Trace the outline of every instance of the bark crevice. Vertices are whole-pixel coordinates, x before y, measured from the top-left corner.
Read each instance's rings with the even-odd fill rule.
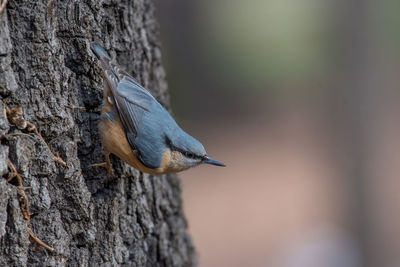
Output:
[[[8,157],[15,165],[17,170],[24,176],[23,186],[33,188],[26,192],[30,203],[32,229],[39,238],[56,249],[56,254],[38,250],[30,243],[27,223],[22,216],[15,185],[0,178],[0,266],[96,266],[192,266],[196,264],[196,258],[182,211],[180,182],[175,175],[153,176],[142,174],[112,157],[112,162],[116,176],[111,178],[103,169],[90,168],[91,164],[101,162],[103,158],[97,127],[102,99],[102,80],[97,60],[89,49],[92,41],[100,42],[124,69],[128,71],[153,93],[164,106],[168,106],[167,87],[161,61],[160,45],[157,40],[158,27],[154,18],[154,6],[149,0],[104,1],[90,0],[74,2],[70,1],[46,1],[14,0],[9,2],[5,11],[0,17],[0,108],[23,106],[25,119],[33,123],[54,152],[58,152],[68,166],[62,166],[55,162],[53,156],[38,138],[18,135],[0,145],[0,172],[5,178],[8,172],[7,163]],[[10,125],[5,115],[0,112],[0,134],[17,133],[21,131]],[[76,110],[70,106],[84,107]]]

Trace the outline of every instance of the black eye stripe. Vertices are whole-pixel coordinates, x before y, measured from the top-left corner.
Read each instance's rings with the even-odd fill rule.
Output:
[[[165,135],[166,143],[170,148],[173,151],[177,151],[181,153],[187,157],[190,158],[195,158],[202,159],[205,157],[198,155],[197,155],[191,152],[186,151],[177,147],[173,145],[170,139],[166,136]]]

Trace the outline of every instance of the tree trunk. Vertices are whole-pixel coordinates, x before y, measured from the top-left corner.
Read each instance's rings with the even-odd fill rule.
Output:
[[[187,226],[182,211],[180,183],[176,175],[155,176],[143,174],[112,157],[115,176],[108,175],[105,169],[89,167],[104,160],[97,127],[102,99],[102,77],[97,60],[89,48],[93,40],[102,45],[121,66],[135,77],[164,105],[168,105],[167,86],[161,60],[160,45],[157,40],[157,24],[154,17],[154,7],[150,0],[115,0],[55,1],[9,0],[7,8],[0,17],[0,108],[22,106],[25,119],[33,123],[54,152],[58,152],[68,166],[55,162],[52,153],[37,135],[28,130],[19,130],[7,120],[6,115],[0,112],[0,133],[3,137],[0,147],[0,173],[5,179],[12,174],[7,167],[8,158],[22,176],[31,214],[31,228],[38,238],[55,249],[54,253],[40,246],[30,237],[28,220],[24,219],[24,207],[16,180],[0,179],[0,266],[196,266],[196,255],[186,230]]]

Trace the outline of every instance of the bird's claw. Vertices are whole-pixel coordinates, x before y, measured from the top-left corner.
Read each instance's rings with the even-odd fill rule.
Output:
[[[108,174],[113,175],[114,175],[114,173],[112,169],[111,165],[106,162],[101,163],[93,164],[89,167],[103,167],[107,169]]]

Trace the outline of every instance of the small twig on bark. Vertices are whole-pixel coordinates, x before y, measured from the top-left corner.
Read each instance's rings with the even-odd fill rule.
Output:
[[[68,166],[67,165],[62,159],[59,154],[54,152],[44,139],[37,129],[35,125],[28,121],[24,119],[23,115],[23,111],[21,106],[16,107],[12,108],[8,108],[6,105],[5,112],[10,124],[15,125],[18,129],[23,130],[27,130],[35,133],[47,147],[52,154],[55,161],[60,164],[64,166]]]
[[[29,228],[29,232],[30,236],[34,241],[37,244],[41,247],[43,247],[53,253],[55,252],[55,249],[51,247],[39,239],[33,232],[31,228]]]
[[[31,213],[29,209],[29,201],[27,196],[25,192],[25,189],[29,189],[29,187],[24,187],[22,181],[22,177],[24,177],[20,174],[19,174],[14,165],[11,161],[12,160],[8,159],[8,167],[11,169],[12,173],[8,179],[6,180],[10,181],[15,178],[17,179],[17,191],[19,196],[18,199],[20,203],[20,206],[22,214],[25,220],[27,220],[27,224],[29,232],[29,234],[34,243],[40,246],[41,247],[43,247],[51,252],[55,252],[55,249],[51,247],[39,239],[33,232],[30,219]]]
[[[24,136],[28,137],[37,142],[37,139],[36,139],[32,136],[28,134],[20,132],[16,132],[18,133],[7,134],[1,137],[1,138],[10,139],[10,137],[17,136]]]
[[[2,3],[2,0],[0,0],[0,16],[2,14],[6,7],[6,5],[8,1],[9,0],[4,0]]]
[[[65,106],[70,109],[77,109],[82,111],[86,111],[86,108],[85,107],[70,105]]]

